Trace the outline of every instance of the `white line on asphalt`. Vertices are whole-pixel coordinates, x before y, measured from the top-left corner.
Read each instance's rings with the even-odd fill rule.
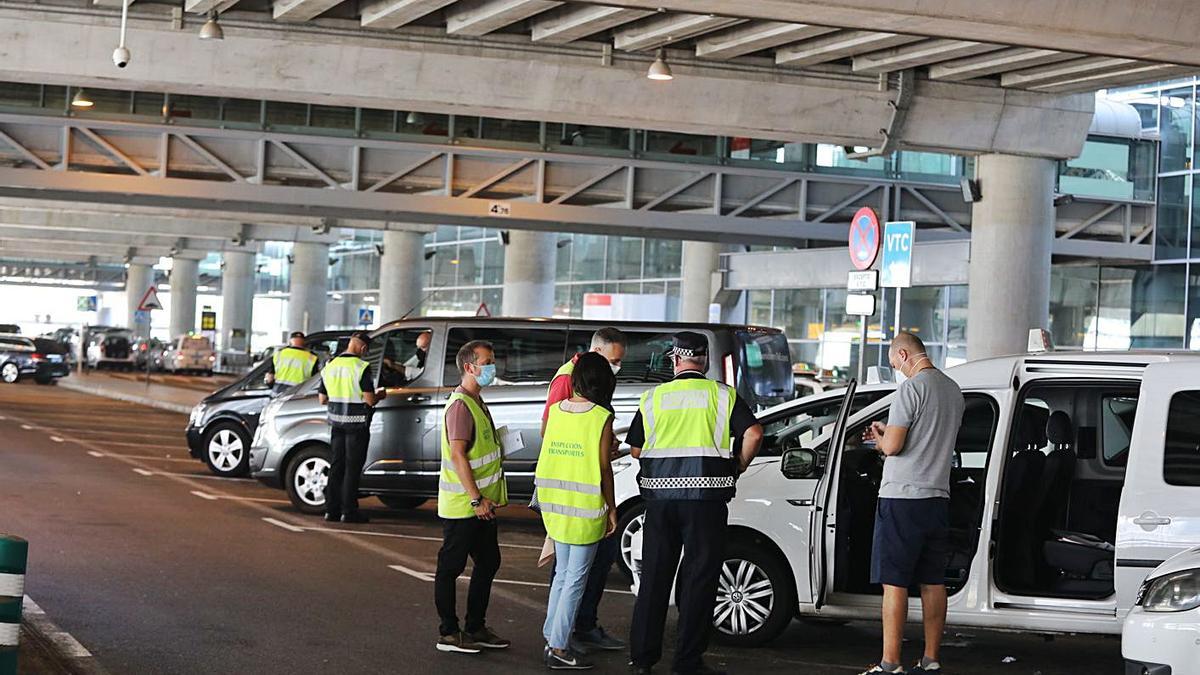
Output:
[[[387,566],[391,569],[396,570],[423,581],[430,582],[434,582],[434,575],[430,573],[421,572],[402,565],[395,564]]]
[[[305,529],[271,517],[265,517],[261,519],[268,523],[289,531],[303,533]]]
[[[245,479],[202,474],[195,474],[160,471],[153,471],[142,469],[134,469],[134,471],[145,476],[157,476],[180,477],[192,479],[203,479],[225,481],[247,482]],[[132,457],[118,454],[106,453],[105,456],[121,459],[135,459]]]
[[[62,443],[65,441],[61,437],[52,435],[50,438],[53,441],[58,443]]]
[[[244,501],[251,501],[268,503],[289,504],[289,500],[254,497],[248,497],[228,495],[213,495],[209,493],[197,490],[194,490],[190,493],[203,499],[214,501],[219,500]]]
[[[37,627],[40,633],[48,639],[62,652],[73,658],[89,658],[93,655],[70,634],[64,631],[54,624],[45,613],[28,595],[23,595],[23,615],[27,622]]]
[[[140,468],[133,468],[132,471],[140,475],[145,476],[151,476],[155,475],[155,472]]]
[[[27,424],[22,424],[20,425],[23,430],[32,430],[35,428],[34,427]]]
[[[86,453],[93,457],[100,458],[105,457],[104,453],[92,450],[90,450]]]
[[[305,526],[301,529],[308,531],[382,537],[406,539],[423,541],[442,542],[444,538],[429,536],[413,535],[365,530],[356,530],[336,528]],[[500,543],[501,547],[541,551],[541,546]]]
[[[198,460],[187,458],[177,458],[146,455],[133,455],[117,453],[104,453],[105,456],[132,459],[137,459],[158,461],[179,462],[183,462],[191,464],[197,464]]]

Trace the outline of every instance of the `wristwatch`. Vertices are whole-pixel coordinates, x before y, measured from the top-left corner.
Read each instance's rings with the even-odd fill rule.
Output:
[[[470,501],[472,508],[477,508],[481,505],[482,501],[482,495],[481,497],[474,499]]]

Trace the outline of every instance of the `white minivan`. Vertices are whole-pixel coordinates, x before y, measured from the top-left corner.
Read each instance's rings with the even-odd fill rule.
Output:
[[[1118,634],[1145,576],[1168,557],[1200,543],[1200,354],[1156,352],[1056,353],[995,358],[947,369],[963,390],[966,406],[953,461],[951,493],[951,555],[946,567],[950,623],[1002,629]],[[891,386],[850,387],[801,399],[759,413],[767,435],[760,456],[739,480],[736,497],[730,504],[730,538],[713,623],[727,642],[758,646],[776,637],[795,616],[877,619],[882,591],[868,579],[874,514],[882,467],[881,455],[861,437],[871,421],[887,419]],[[636,576],[640,562],[640,525],[644,508],[636,484],[636,461],[626,457],[614,463],[623,560]]]

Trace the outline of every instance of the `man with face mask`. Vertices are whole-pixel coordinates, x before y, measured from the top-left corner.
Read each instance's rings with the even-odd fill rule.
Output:
[[[905,378],[895,393],[886,425],[876,420],[865,435],[885,457],[876,515],[871,566],[871,582],[883,584],[883,655],[881,661],[866,673],[911,673],[940,672],[939,649],[946,618],[947,600],[944,577],[948,554],[950,475],[956,441],[965,405],[959,385],[932,365],[922,341],[915,334],[900,332],[893,340],[888,353],[891,367]],[[925,639],[924,655],[914,668],[906,671],[900,664],[902,635],[907,616],[909,586],[920,585]]]
[[[507,505],[507,487],[502,465],[503,455],[491,415],[482,397],[482,389],[494,383],[496,378],[495,354],[491,343],[477,340],[466,343],[458,352],[456,360],[462,380],[446,407],[442,436],[442,454],[437,514],[443,519],[443,544],[439,552],[435,581],[435,603],[440,619],[438,651],[475,654],[484,649],[505,649],[512,643],[496,634],[485,623],[492,583],[501,563],[495,509]],[[474,564],[468,591],[465,626],[460,628],[456,607],[456,584],[469,556]]]
[[[584,654],[597,650],[614,651],[622,650],[627,646],[625,642],[608,634],[598,623],[598,610],[610,570],[619,550],[619,536],[601,538],[596,551],[576,617],[571,644],[572,650]],[[590,351],[598,353],[607,360],[615,375],[619,372],[627,350],[627,336],[615,327],[606,327],[598,330],[591,336]],[[552,407],[572,397],[574,391],[572,374],[580,356],[578,354],[558,370],[549,387],[542,420],[542,433],[545,433],[546,422]],[[614,442],[613,455],[618,451],[619,445]],[[555,570],[551,567],[551,580]]]

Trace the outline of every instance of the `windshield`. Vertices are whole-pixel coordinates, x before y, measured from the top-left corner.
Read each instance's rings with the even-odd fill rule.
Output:
[[[783,402],[793,397],[794,387],[790,351],[786,336],[780,332],[766,332],[743,330],[737,332],[741,365],[738,376],[738,393],[746,398],[756,407],[765,407]]]
[[[192,337],[188,338],[184,338],[180,347],[184,349],[201,350],[206,350],[211,349],[211,344],[207,337]]]

